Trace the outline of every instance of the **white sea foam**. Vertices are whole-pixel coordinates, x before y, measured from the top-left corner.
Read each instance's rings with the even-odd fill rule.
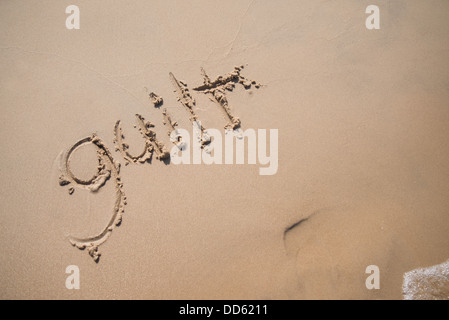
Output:
[[[403,287],[403,292],[404,300],[449,300],[449,260],[441,264],[425,268],[421,268],[413,270],[404,274]]]

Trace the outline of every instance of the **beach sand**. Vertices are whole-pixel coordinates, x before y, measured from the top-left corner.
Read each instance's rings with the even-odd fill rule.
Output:
[[[0,299],[402,299],[403,274],[414,269],[439,264],[449,259],[449,37],[449,2],[445,1],[280,1],[84,1],[42,1],[38,3],[21,0],[0,2],[0,61],[1,151],[0,160]],[[196,103],[192,110],[205,127],[223,130],[228,121],[223,109],[207,95],[192,89],[203,84],[202,67],[212,80],[243,65],[242,76],[262,86],[247,88],[239,84],[226,94],[231,112],[241,120],[241,129],[278,129],[278,169],[275,175],[259,175],[260,164],[178,165],[157,159],[154,152],[151,162],[126,164],[122,153],[114,150],[114,127],[118,119],[131,155],[140,154],[149,138],[138,131],[136,113],[154,124],[153,133],[170,150],[172,146],[162,112],[165,108],[179,127],[192,132],[189,109],[178,100],[169,74],[186,83]],[[107,167],[98,169],[97,147],[89,140],[74,152],[69,164],[74,176],[85,181],[99,173],[111,175],[95,193],[73,182],[61,188],[59,180],[67,151],[78,142],[95,134],[108,150],[101,156]],[[102,253],[98,261],[70,244],[71,237],[88,238],[99,234],[108,225],[113,232],[97,250]],[[365,8],[371,4],[380,6],[381,29],[367,30]],[[80,8],[80,30],[67,30],[65,8],[74,3]],[[67,265],[80,267],[80,290],[68,290],[65,285]],[[368,290],[365,285],[368,265],[378,265],[380,272],[380,289]],[[163,98],[163,105],[155,108],[148,94],[152,91]],[[123,220],[117,228],[110,217],[123,209]],[[107,153],[122,166],[119,174],[108,158]]]

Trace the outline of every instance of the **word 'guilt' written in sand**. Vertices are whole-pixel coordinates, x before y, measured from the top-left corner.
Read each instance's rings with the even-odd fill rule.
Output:
[[[162,113],[164,124],[168,129],[170,140],[174,145],[170,153],[164,144],[158,139],[152,123],[139,114],[136,114],[137,125],[138,129],[144,140],[142,153],[135,155],[131,154],[122,129],[120,119],[114,124],[114,139],[115,151],[120,153],[124,160],[126,165],[140,163],[150,163],[153,156],[167,164],[190,164],[190,150],[194,151],[192,164],[222,164],[222,136],[220,130],[204,128],[195,111],[196,102],[185,82],[178,80],[170,71],[169,76],[173,86],[179,102],[188,113],[193,126],[193,143],[190,144],[190,133],[186,130],[177,128],[178,124],[165,109]],[[87,238],[69,237],[70,244],[82,250],[86,250],[96,263],[100,260],[101,253],[97,250],[110,236],[115,227],[120,226],[127,201],[120,174],[121,164],[113,158],[112,154],[101,139],[93,134],[78,141],[61,156],[59,185],[69,187],[68,193],[72,195],[76,188],[84,189],[95,193],[111,179],[115,184],[116,199],[110,220],[104,229],[96,235]],[[260,168],[260,175],[272,175],[276,173],[278,168],[278,132],[275,128],[270,130],[270,155],[266,156],[266,130],[260,130],[256,131],[251,129],[242,132],[240,119],[233,114],[227,99],[227,93],[232,92],[236,85],[240,84],[247,90],[253,87],[259,89],[261,85],[242,76],[243,66],[239,66],[227,75],[217,77],[213,82],[202,68],[201,70],[204,80],[202,85],[192,88],[195,92],[209,95],[210,99],[224,112],[227,120],[225,127],[225,164],[233,164],[234,137],[236,140],[236,164],[244,164],[244,142],[246,136],[248,143],[248,164],[256,164],[257,155],[260,163],[269,167]],[[96,174],[89,180],[79,179],[72,171],[70,165],[72,155],[80,148],[88,144],[93,144],[97,149],[97,156],[98,162]],[[149,98],[156,108],[163,104],[163,98],[151,91]],[[257,143],[258,154],[256,155],[256,139]]]

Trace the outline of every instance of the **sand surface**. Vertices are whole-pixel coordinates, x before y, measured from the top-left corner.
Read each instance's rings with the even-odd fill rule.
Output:
[[[347,299],[402,299],[403,273],[417,268],[440,264],[449,258],[449,2],[404,0],[280,1],[245,0],[215,1],[49,1],[1,0],[0,5],[0,139],[2,151],[0,155],[0,299]],[[259,165],[178,165],[157,159],[154,149],[151,163],[131,162],[127,167],[121,151],[115,151],[114,127],[119,119],[131,155],[139,155],[151,139],[140,132],[137,114],[153,123],[157,139],[172,149],[164,119],[164,108],[179,126],[192,132],[189,109],[177,97],[170,74],[187,84],[196,103],[191,109],[207,128],[223,129],[231,120],[224,107],[192,88],[203,85],[202,67],[212,80],[243,65],[241,75],[262,85],[247,89],[239,84],[226,94],[230,112],[241,120],[241,129],[278,129],[279,165],[276,175],[259,176]],[[94,134],[103,142],[115,161],[121,163],[120,178],[126,198],[119,203],[124,209],[121,225],[110,224],[118,192],[117,176],[104,153],[105,170],[98,169],[97,147],[90,142],[78,148],[70,161],[70,168],[79,179],[89,180],[95,174],[108,172],[111,176],[96,193],[75,185],[60,187],[61,159],[75,143]],[[99,249],[102,254],[97,264],[89,254],[70,245],[71,236],[83,239],[98,235],[108,225],[113,231]],[[381,9],[381,30],[367,30],[365,8],[376,3]],[[65,8],[73,3],[80,7],[80,30],[67,30]],[[368,290],[365,286],[366,266],[377,265],[380,271],[380,290]],[[81,290],[68,290],[65,286],[68,265],[79,266]],[[163,98],[163,105],[156,109],[148,95],[151,91]]]

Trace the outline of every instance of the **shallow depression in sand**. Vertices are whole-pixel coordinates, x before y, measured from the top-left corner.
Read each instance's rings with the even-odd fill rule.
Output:
[[[98,162],[98,158],[97,149],[94,145],[90,144],[86,144],[81,146],[71,155],[69,164],[71,172],[78,178],[84,180],[88,180],[92,178],[97,172]]]

